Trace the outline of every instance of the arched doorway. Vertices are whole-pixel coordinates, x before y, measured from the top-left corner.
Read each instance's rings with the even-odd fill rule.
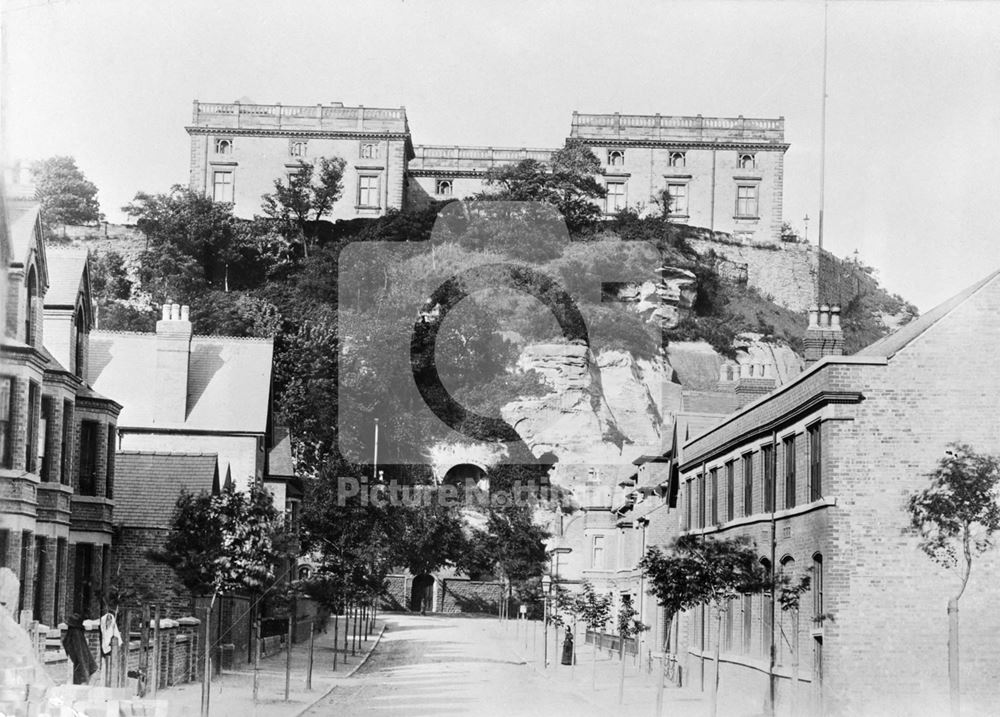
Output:
[[[414,612],[422,611],[431,611],[433,608],[433,589],[435,581],[433,576],[425,573],[414,578],[412,585],[410,599],[410,610]]]
[[[445,485],[451,485],[461,489],[474,486],[481,491],[489,492],[489,480],[487,472],[482,466],[470,463],[462,463],[454,466],[446,472],[441,482]]]

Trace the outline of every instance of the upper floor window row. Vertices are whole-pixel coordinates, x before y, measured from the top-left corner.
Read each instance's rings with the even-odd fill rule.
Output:
[[[624,150],[608,150],[608,155],[607,162],[609,166],[624,166],[624,159],[625,155]]]
[[[221,155],[228,155],[232,154],[233,146],[233,140],[229,138],[217,138],[215,141],[215,153]]]
[[[360,144],[359,157],[363,159],[378,159],[380,156],[380,148],[378,143],[368,142],[363,142]]]
[[[756,155],[753,153],[739,153],[737,164],[739,169],[756,169],[757,165],[756,160]]]

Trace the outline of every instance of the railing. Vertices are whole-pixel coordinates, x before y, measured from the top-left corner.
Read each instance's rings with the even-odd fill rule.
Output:
[[[685,133],[702,134],[707,132],[713,135],[727,133],[737,136],[763,136],[769,139],[783,139],[784,125],[784,118],[747,118],[740,116],[735,118],[690,116],[607,114],[586,114],[574,113],[571,130],[571,136],[588,136],[587,128],[597,129],[599,134],[603,135],[610,131],[623,134],[629,134],[628,130],[639,130],[638,136],[647,137],[653,134],[674,131]]]
[[[441,167],[445,165],[455,167],[465,165],[478,167],[508,164],[530,159],[545,163],[549,162],[555,150],[535,148],[500,148],[488,146],[455,146],[433,145],[418,145],[414,147],[415,157],[409,165],[414,168],[429,166]]]
[[[622,638],[620,636],[594,631],[587,629],[585,636],[585,644],[593,644],[596,638],[598,648],[607,650],[617,653],[619,650]],[[624,638],[624,654],[634,655],[637,653],[638,645],[636,638]]]
[[[281,126],[284,120],[290,125],[306,122],[324,128],[346,122],[363,126],[366,121],[374,122],[384,129],[391,128],[401,131],[409,131],[405,108],[389,108],[347,107],[337,104],[326,106],[320,104],[303,106],[299,105],[226,103],[205,103],[195,100],[193,107],[193,125],[198,126],[211,126],[240,127],[244,121],[249,126]]]

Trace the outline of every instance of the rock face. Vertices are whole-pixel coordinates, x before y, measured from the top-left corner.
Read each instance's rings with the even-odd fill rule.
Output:
[[[634,304],[633,310],[645,316],[648,321],[656,321],[662,329],[673,329],[689,314],[697,295],[697,278],[692,272],[672,266],[664,266],[659,269],[660,279],[657,283],[650,281],[639,283],[627,282],[620,285],[615,293],[615,300],[628,304]]]

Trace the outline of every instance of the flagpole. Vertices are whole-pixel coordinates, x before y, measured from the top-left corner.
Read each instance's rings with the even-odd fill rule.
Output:
[[[374,445],[373,470],[373,482],[378,482],[378,471],[377,467],[378,463],[378,448],[379,426],[379,418],[374,419],[375,424]]]
[[[823,52],[822,89],[821,139],[820,176],[820,204],[818,222],[818,247],[821,252],[823,248],[824,228],[825,193],[825,173],[826,139],[827,89],[828,26],[828,2],[824,0],[824,29]]]

